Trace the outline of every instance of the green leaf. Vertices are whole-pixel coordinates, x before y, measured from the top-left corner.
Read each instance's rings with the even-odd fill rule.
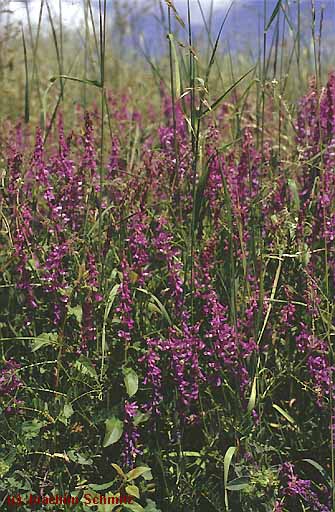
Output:
[[[81,324],[82,320],[82,306],[80,305],[73,306],[75,307],[68,306],[67,311],[68,309],[68,315],[74,315],[79,325]]]
[[[149,412],[148,413],[144,413],[140,412],[138,413],[137,413],[133,420],[134,425],[136,426],[147,421],[150,417],[151,416]]]
[[[161,310],[160,309],[157,305],[151,302],[149,302],[148,305],[148,310],[151,312],[157,313],[161,314]]]
[[[173,56],[175,72],[175,81],[176,91],[175,89],[176,98],[179,99],[181,94],[181,83],[180,76],[179,63],[173,35],[174,34],[170,33],[167,36],[170,42],[170,46],[172,55]]]
[[[147,504],[145,508],[145,512],[161,512],[161,510],[157,508],[157,507],[156,503],[152,500],[148,498],[147,499]]]
[[[69,459],[78,464],[87,466],[93,464],[93,460],[92,459],[88,457],[88,458],[83,455],[79,453],[74,450],[70,450],[67,454],[69,458]]]
[[[112,289],[109,294],[106,305],[104,313],[104,316],[102,330],[101,346],[102,356],[101,371],[100,374],[102,378],[104,365],[106,348],[106,328],[109,315],[120,286],[119,284],[116,284]]]
[[[129,472],[127,474],[127,480],[134,480],[146,473],[152,470],[151,469],[150,467],[139,466],[139,467],[133,469]]]
[[[255,69],[255,66],[254,66],[250,69],[243,75],[233,84],[212,104],[210,108],[207,109],[201,114],[200,118],[204,117],[207,113],[216,109],[222,101],[239,83],[249,74]]]
[[[208,160],[203,171],[199,177],[198,185],[196,189],[194,205],[193,222],[193,229],[196,229],[199,222],[203,203],[204,194],[207,184],[209,173],[209,167],[211,160],[214,158],[212,157],[208,159]]]
[[[57,76],[53,76],[48,80],[52,83],[59,79],[60,80],[64,79],[79,82],[85,84],[91,85],[96,87],[101,88],[101,84],[100,82],[96,80],[80,79],[81,78],[65,75],[55,75]]]
[[[296,182],[294,179],[288,179],[288,185],[292,196],[293,202],[293,206],[294,210],[300,210],[300,201],[297,183]]]
[[[265,34],[268,31],[271,25],[275,19],[278,14],[279,11],[281,6],[282,0],[278,0],[276,5],[273,11],[268,23],[267,24],[264,30]]]
[[[294,425],[296,425],[295,420],[284,410],[279,406],[277,404],[273,404],[273,408],[277,410],[288,422]]]
[[[186,28],[184,22],[180,16],[172,0],[165,0],[166,3],[169,8],[172,9],[172,10],[177,21],[184,29]]]
[[[138,503],[136,502],[131,503],[133,504],[128,504],[124,505],[126,509],[131,511],[134,512],[144,512],[144,508]]]
[[[111,463],[111,465],[124,480],[126,479],[126,475],[120,466],[115,463]]]
[[[227,483],[226,488],[227,490],[234,491],[239,491],[244,489],[248,487],[250,480],[250,478],[248,477],[239,477],[241,478],[237,478]]]
[[[77,456],[77,463],[81,465],[85,465],[86,466],[91,465],[93,464],[93,460],[91,458],[87,458],[82,455],[83,454],[78,453]]]
[[[73,415],[74,411],[72,406],[71,403],[67,402],[64,406],[62,411],[58,418],[63,424],[67,425],[68,423],[68,419]]]
[[[307,266],[311,258],[311,249],[305,242],[302,246],[302,253],[298,256],[300,256],[300,261],[305,265],[303,266]]]
[[[35,352],[41,348],[49,345],[53,345],[57,344],[58,337],[58,333],[41,333],[40,335],[35,338],[32,344],[32,352]]]
[[[38,261],[34,258],[30,258],[29,260],[28,258],[28,263],[30,267],[31,268],[35,271],[38,271]]]
[[[91,484],[90,482],[89,488],[95,491],[103,491],[109,489],[114,483],[114,481],[111,481],[106,483],[100,484]]]
[[[72,405],[70,403],[66,403],[64,406],[63,413],[66,418],[67,418],[71,417],[74,412]]]
[[[215,57],[221,36],[224,26],[229,14],[234,2],[232,0],[229,7],[226,12],[225,16],[222,22],[216,37],[215,43],[212,49],[212,52],[209,63],[207,68],[206,75],[205,83],[208,84],[210,73],[215,60]]]
[[[125,488],[126,491],[128,495],[134,496],[139,499],[140,497],[140,495],[138,487],[134,485],[127,485]]]
[[[4,460],[0,459],[0,477],[3,477],[10,469],[10,467]]]
[[[82,355],[81,355],[77,361],[75,363],[75,367],[82,375],[86,375],[89,376],[97,381],[98,381],[98,377],[96,371],[91,362],[88,358]]]
[[[321,475],[324,478],[327,483],[329,487],[332,487],[332,484],[330,476],[329,476],[324,468],[317,462],[312,459],[307,459],[309,458],[305,459],[302,459],[302,461],[306,462],[314,467]]]
[[[153,476],[151,471],[148,471],[146,472],[141,476],[145,479],[143,480],[149,481],[153,480]]]
[[[185,457],[185,456],[192,457],[201,457],[201,453],[196,451],[182,451],[182,456]],[[180,456],[179,453],[175,452],[170,452],[170,457],[178,457]]]
[[[124,376],[124,381],[129,398],[130,397],[134,396],[136,393],[138,389],[138,376],[134,370],[130,368],[126,368],[123,370]]]
[[[225,454],[224,461],[224,479],[225,499],[225,505],[227,510],[229,507],[228,502],[228,498],[227,487],[229,470],[231,463],[233,457],[237,449],[236,447],[232,446],[227,449],[227,450]]]
[[[21,26],[24,55],[25,71],[25,122],[28,123],[29,121],[30,116],[29,107],[29,80],[28,65],[27,54],[26,43],[23,29]]]
[[[24,438],[27,439],[32,439],[38,436],[42,427],[46,425],[46,422],[42,422],[36,419],[31,420],[33,421],[27,421],[23,422],[22,427],[22,433],[24,434]]]
[[[111,446],[109,445],[114,444],[121,438],[123,431],[123,422],[116,417],[113,417],[105,421],[106,428],[105,437],[104,436],[103,447]]]
[[[251,392],[248,403],[247,409],[248,413],[252,413],[250,412],[254,409],[256,401],[257,385],[257,375],[255,375],[252,386]]]
[[[118,292],[120,285],[118,284],[116,284],[111,290],[108,297],[104,314],[104,320],[107,320],[109,316],[110,312],[116,296]]]
[[[139,291],[151,297],[153,301],[157,304],[161,313],[163,317],[165,317],[170,326],[172,325],[172,322],[167,311],[165,307],[161,302],[155,295],[148,291],[142,288],[135,288]]]

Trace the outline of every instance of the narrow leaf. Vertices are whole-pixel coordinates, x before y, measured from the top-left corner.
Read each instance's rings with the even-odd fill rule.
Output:
[[[116,463],[112,463],[111,465],[123,479],[126,479],[126,475],[120,466],[119,467]]]
[[[257,374],[256,374],[253,381],[252,388],[248,403],[247,410],[249,414],[253,409],[254,409],[256,401],[257,385]]]
[[[248,487],[250,479],[249,477],[239,477],[241,478],[237,478],[227,483],[226,488],[227,490],[234,491],[239,491],[244,489],[247,487]]]
[[[165,307],[161,302],[155,295],[148,291],[142,288],[137,288],[137,290],[151,297],[153,300],[158,306],[162,315],[163,316],[164,316],[169,324],[170,325],[172,325],[172,322],[167,311]]]
[[[330,488],[332,485],[331,479],[330,477],[327,473],[325,469],[317,462],[312,459],[310,459],[306,458],[308,459],[302,459],[302,461],[306,462],[314,467],[321,475],[325,480]]]
[[[29,114],[29,80],[28,69],[27,52],[25,38],[23,28],[22,31],[22,38],[24,54],[25,74],[25,122],[28,123],[30,115]]]
[[[85,84],[91,85],[96,87],[101,88],[101,84],[99,81],[95,80],[93,80],[83,79],[71,76],[65,75],[55,75],[57,76],[53,76],[48,80],[52,83],[59,79],[61,80],[63,79],[70,80],[78,82]]]
[[[209,173],[210,168],[210,164],[214,156],[212,156],[207,162],[203,171],[199,178],[199,182],[198,183],[195,195],[194,208],[194,216],[193,223],[194,221],[193,229],[195,230],[198,224],[201,217],[200,213],[202,209],[203,203],[204,194],[207,184]]]
[[[100,484],[90,484],[90,489],[94,490],[95,491],[103,491],[108,489],[113,485],[114,481],[111,481],[106,483]]]
[[[104,365],[106,348],[106,328],[109,315],[112,307],[120,285],[116,284],[112,289],[109,294],[106,305],[105,309],[102,329],[101,344],[102,359],[101,368],[101,376],[102,378]]]
[[[255,69],[255,66],[254,66],[243,75],[222,94],[211,106],[210,108],[205,110],[200,117],[204,117],[208,112],[215,110],[226,96],[247,76]]]
[[[228,8],[217,35],[215,43],[213,47],[212,52],[207,70],[206,75],[206,79],[205,81],[207,85],[209,78],[212,66],[213,66],[214,61],[218,46],[224,26],[229,14],[234,2],[234,0],[230,3],[230,4],[229,8]]]
[[[294,179],[288,179],[288,185],[292,196],[294,209],[296,210],[300,210],[300,201],[297,183],[296,182]]]
[[[52,15],[49,4],[47,0],[46,3],[47,10],[53,37],[58,65],[59,74],[60,82],[60,86],[61,92],[60,96],[63,100],[64,86],[62,72],[62,61],[57,38],[55,27],[53,21]]]
[[[224,459],[224,479],[225,499],[225,505],[227,510],[229,508],[228,501],[228,496],[227,487],[229,470],[231,463],[233,457],[237,449],[236,447],[232,446],[227,449]]]
[[[176,48],[173,34],[169,33],[168,38],[170,42],[174,63],[175,73],[176,98],[179,99],[181,94],[181,83],[180,76],[179,63]]]
[[[169,8],[172,9],[172,10],[177,21],[182,27],[183,28],[185,29],[185,24],[181,17],[180,16],[172,0],[165,0],[166,3]]]
[[[273,408],[277,410],[288,422],[294,425],[296,424],[294,419],[284,410],[279,406],[277,404],[273,404]]]
[[[268,23],[267,24],[264,30],[265,34],[266,33],[272,24],[278,14],[279,11],[281,6],[282,0],[278,0],[276,5],[272,13]]]

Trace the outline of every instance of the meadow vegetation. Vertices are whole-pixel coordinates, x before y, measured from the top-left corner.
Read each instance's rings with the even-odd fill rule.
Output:
[[[322,50],[323,11],[312,2],[291,2],[279,0],[270,11],[265,3],[257,55],[221,46],[230,12],[229,4],[218,33],[213,33],[213,12],[203,13],[203,30],[199,34],[192,26],[192,1],[183,16],[171,0],[161,1],[160,20],[164,35],[159,52],[151,52],[140,36],[136,52],[127,38],[136,33],[136,15],[143,7],[116,2],[113,20],[108,17],[109,3],[100,0],[97,8],[88,0],[83,0],[83,27],[75,31],[65,26],[46,0],[41,0],[41,13],[47,12],[49,27],[31,21],[27,4],[27,24],[20,26],[10,15],[11,4],[1,0],[0,45],[1,122],[0,139],[0,305],[0,509],[13,510],[10,499],[21,496],[20,510],[30,511],[29,495],[79,497],[76,510],[169,512],[174,511],[263,512],[334,511],[335,456],[334,354],[335,220],[335,76]],[[84,499],[85,494],[107,496],[132,495],[133,503],[95,506]],[[307,46],[301,34],[305,11],[311,13]],[[58,510],[74,510],[72,505],[62,504]]]

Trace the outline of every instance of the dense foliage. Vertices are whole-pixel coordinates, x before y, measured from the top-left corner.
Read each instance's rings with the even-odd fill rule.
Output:
[[[335,75],[319,95],[315,83],[301,101],[294,121],[295,142],[284,148],[273,145],[271,120],[260,147],[250,104],[240,122],[240,137],[229,145],[234,118],[234,104],[226,104],[204,122],[195,166],[190,129],[183,112],[189,101],[172,104],[168,95],[162,92],[162,113],[149,105],[145,114],[134,111],[129,97],[108,97],[112,118],[118,128],[105,135],[106,156],[102,159],[99,113],[77,110],[72,131],[65,132],[61,114],[45,143],[40,128],[35,133],[26,126],[6,124],[3,129],[1,265],[1,463],[3,506],[8,495],[73,493],[81,498],[85,488],[102,493],[125,490],[136,497],[137,505],[121,506],[130,510],[176,510],[250,510],[257,511],[330,510],[331,484],[332,372],[333,302],[335,272],[335,182]],[[142,466],[134,480],[123,473]]]

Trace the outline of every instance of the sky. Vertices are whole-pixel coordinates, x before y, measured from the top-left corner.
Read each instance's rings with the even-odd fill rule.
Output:
[[[62,15],[65,24],[71,25],[74,24],[80,26],[83,19],[83,13],[82,2],[79,0],[67,0],[66,4],[63,0]],[[26,9],[25,2],[17,0],[15,1],[11,1],[10,5],[14,18],[19,21],[26,22]],[[29,0],[29,13],[32,21],[37,22],[39,17],[40,7],[41,3],[40,0]],[[53,14],[59,13],[58,4],[58,0],[49,0],[49,5]],[[44,17],[46,13],[46,10],[44,6]]]
[[[251,47],[257,52],[260,27],[264,0],[235,0],[225,27],[221,42],[228,40],[231,48]],[[129,5],[135,7],[130,10],[131,17],[135,20],[139,35],[143,32],[145,39],[149,41],[149,48],[155,48],[158,34],[162,42],[162,31],[158,28],[159,24],[153,15],[140,16],[142,9],[141,5],[156,5],[156,13],[160,1],[165,5],[165,0],[122,0]],[[323,40],[332,42],[328,46],[333,48],[335,19],[335,0],[314,0],[317,7],[317,27],[319,27],[319,20],[322,5],[326,7],[323,24]],[[73,28],[78,28],[82,26],[84,15],[83,0],[62,0],[62,15],[64,24]],[[232,0],[213,0],[213,6],[216,13],[213,17],[213,33],[216,34]],[[305,15],[306,27],[303,35],[309,45],[311,21],[311,0],[302,0],[302,11]],[[14,18],[25,23],[26,19],[26,13],[25,0],[12,0],[10,4],[11,8],[14,12]],[[199,31],[204,27],[202,17],[198,5],[198,0],[190,0],[192,8],[192,23]],[[28,0],[30,16],[33,22],[37,22],[40,8],[41,0]],[[185,22],[187,21],[187,0],[173,0],[178,12]],[[53,16],[57,17],[59,0],[48,0]],[[266,0],[267,10],[267,19],[269,18],[278,0]],[[200,0],[204,13],[208,16],[211,0]],[[46,8],[44,8],[44,27],[50,27]],[[293,12],[298,4],[293,0],[288,0]],[[113,0],[107,0],[109,13],[113,8]],[[93,4],[98,5],[98,0],[91,0]]]
[[[83,0],[63,0],[63,4],[62,13],[64,22],[71,26],[75,25],[80,26],[83,19]],[[11,8],[14,13],[14,18],[20,21],[26,22],[26,9],[24,0],[11,0]],[[40,0],[29,0],[29,10],[31,18],[33,21],[37,22],[40,8]],[[197,0],[190,0],[192,8],[192,17],[194,22],[196,23],[201,21],[201,14],[199,9]],[[215,10],[230,5],[230,0],[213,0],[213,6]],[[185,9],[187,4],[187,0],[175,0],[175,7],[179,10],[181,15],[185,13]],[[53,13],[56,14],[59,12],[58,5],[58,0],[49,0],[49,5]],[[204,12],[208,12],[211,4],[211,0],[201,0],[201,4]],[[148,4],[151,0],[137,0],[137,3],[143,2],[143,4]]]

